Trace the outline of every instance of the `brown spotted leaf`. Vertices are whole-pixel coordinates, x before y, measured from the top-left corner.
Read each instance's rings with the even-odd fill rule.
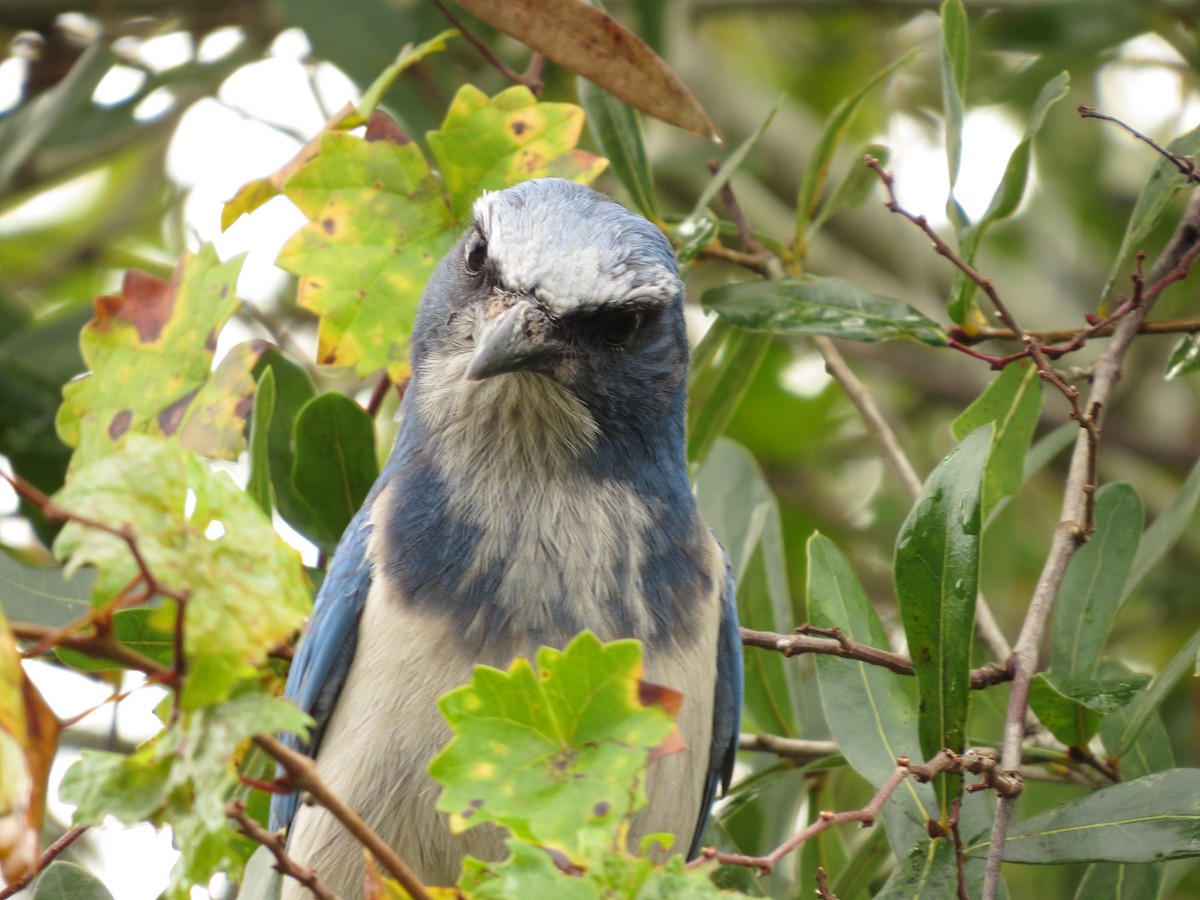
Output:
[[[365,138],[338,132],[322,134],[316,154],[285,182],[283,192],[312,220],[289,240],[278,257],[278,265],[299,277],[299,304],[319,315],[318,362],[327,365],[352,365],[364,376],[385,367],[395,381],[407,375],[408,340],[421,290],[435,266],[467,224],[472,203],[484,189],[500,189],[530,178],[554,175],[590,183],[607,161],[575,149],[583,124],[582,110],[570,104],[539,103],[526,88],[512,88],[490,99],[471,86],[459,90],[440,130],[428,136],[444,181],[437,179],[417,143],[407,142],[386,122],[375,120]]]
[[[246,362],[241,353],[215,383],[211,367],[219,331],[239,305],[234,286],[241,266],[241,257],[222,263],[209,244],[196,253],[185,255],[168,283],[139,271],[127,272],[120,295],[99,297],[95,302],[95,316],[81,334],[82,354],[91,373],[66,385],[56,424],[61,438],[76,449],[71,466],[77,467],[111,453],[129,433],[182,437],[184,445],[217,457],[233,457],[243,446],[242,424],[251,383],[231,373]]]
[[[698,135],[720,139],[717,129],[703,108],[680,79],[648,45],[606,13],[581,0],[459,0],[460,4],[485,21],[570,70],[584,77],[636,109]]]
[[[0,612],[0,839],[0,876],[9,883],[35,873],[38,854],[38,842],[44,813],[47,779],[56,746],[59,727],[58,721],[24,671],[19,652],[4,616]]]

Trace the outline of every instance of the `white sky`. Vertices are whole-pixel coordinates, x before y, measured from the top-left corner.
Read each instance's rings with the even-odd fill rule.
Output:
[[[252,302],[275,296],[285,277],[272,263],[281,243],[305,220],[289,202],[278,198],[222,234],[219,226],[221,206],[243,183],[276,170],[301,147],[297,135],[313,135],[331,111],[359,97],[351,81],[331,66],[304,67],[308,44],[301,32],[292,29],[276,39],[269,58],[241,69],[225,83],[216,99],[197,102],[184,116],[168,152],[167,172],[188,191],[184,207],[190,246],[212,240],[223,258],[248,252],[238,291]],[[1161,38],[1143,36],[1125,45],[1117,60],[1102,69],[1098,84],[1100,108],[1163,140],[1195,124],[1200,115],[1200,102],[1185,93],[1177,56]],[[943,224],[947,177],[941,137],[931,137],[926,127],[903,115],[895,115],[881,141],[893,148],[892,167],[903,204],[927,215],[935,226]],[[174,855],[167,836],[145,826],[127,830],[114,822],[103,829],[104,860],[98,872],[118,900],[153,900],[165,885]],[[972,219],[983,213],[1023,126],[998,108],[972,109],[965,121],[963,161],[957,196]],[[57,216],[64,205],[79,206],[98,188],[98,173],[69,183],[0,218],[0,236]],[[94,684],[50,666],[29,663],[30,672],[60,716],[72,715],[104,700],[104,692]],[[193,50],[191,37],[173,33],[124,48],[157,72],[187,62]],[[120,708],[120,730],[125,739],[141,740],[153,733],[158,724],[151,711],[161,697],[161,688],[137,690]],[[822,390],[828,378],[820,361],[802,356],[785,374],[785,387],[804,396]],[[96,103],[116,103],[139,88],[144,76],[135,69],[121,67],[108,74],[96,92]],[[14,58],[0,64],[0,113],[17,102],[23,63]],[[0,483],[0,540],[19,543],[27,533],[5,514],[16,510],[15,496]],[[241,39],[235,29],[224,29],[207,37],[196,53],[211,60],[231,51]],[[161,114],[174,100],[165,90],[147,98],[137,112],[146,120]],[[111,707],[104,708],[81,726],[103,731],[111,726]],[[64,755],[55,763],[51,795],[70,760]],[[66,820],[71,808],[52,799],[49,813]],[[222,351],[248,335],[222,335]],[[1036,190],[1036,171],[1029,190]]]

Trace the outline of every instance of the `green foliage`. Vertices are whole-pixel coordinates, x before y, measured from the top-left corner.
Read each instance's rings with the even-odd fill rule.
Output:
[[[175,2],[142,18],[96,10],[99,37],[83,52],[51,32],[25,71],[22,97],[0,120],[0,454],[75,521],[44,515],[31,492],[19,506],[35,537],[0,549],[0,604],[17,637],[0,639],[0,838],[16,823],[25,853],[42,825],[40,781],[63,734],[20,666],[23,651],[115,684],[130,663],[169,689],[162,732],[129,753],[87,750],[62,783],[78,821],[169,824],[182,854],[169,893],[179,898],[220,870],[237,877],[255,845],[233,831],[224,803],[238,795],[261,823],[268,794],[239,782],[272,779],[275,763],[247,741],[263,731],[305,729],[306,719],[271,695],[312,593],[297,556],[274,535],[274,512],[328,557],[372,483],[390,436],[390,386],[380,380],[370,414],[357,403],[381,374],[403,387],[416,300],[434,265],[463,231],[479,194],[544,174],[594,181],[664,227],[691,293],[715,319],[692,353],[688,451],[701,510],[727,548],[744,628],[786,634],[801,622],[913,658],[915,678],[832,653],[811,659],[747,649],[744,732],[819,743],[816,755],[741,754],[737,781],[704,840],[748,855],[770,852],[825,810],[861,809],[895,772],[899,756],[922,762],[946,747],[1000,747],[1014,725],[1003,684],[971,691],[972,667],[1008,662],[994,638],[975,640],[978,588],[1010,641],[1021,632],[1055,532],[1076,538],[1048,627],[1031,636],[1045,657],[1030,689],[1025,761],[1051,783],[1028,778],[1004,846],[1007,862],[1003,875],[1012,896],[1144,899],[1199,896],[1196,771],[1185,764],[1196,717],[1187,685],[1200,653],[1195,594],[1200,463],[1195,463],[1197,336],[1187,333],[1172,351],[1143,335],[1109,404],[1087,490],[1094,490],[1094,521],[1061,521],[1062,451],[1080,431],[1031,360],[1002,364],[1017,342],[974,344],[1001,372],[951,350],[997,320],[976,280],[929,252],[927,237],[870,201],[880,180],[862,156],[895,166],[897,201],[920,196],[894,125],[899,120],[944,143],[950,188],[943,221],[913,205],[1000,293],[1025,327],[1082,327],[1077,298],[1133,292],[1134,255],[1146,252],[1146,276],[1179,215],[1200,128],[1165,143],[1175,162],[1067,107],[1112,103],[1114,80],[1150,35],[1178,58],[1139,64],[1193,85],[1200,55],[1171,3],[1099,0],[1081,17],[1078,3],[1007,4],[980,18],[973,4],[944,0],[938,18],[899,6],[782,5],[769,16],[735,4],[639,3],[613,10],[557,1],[471,0],[464,25],[516,69],[530,61],[512,37],[556,60],[511,88],[426,4],[284,2],[229,11],[243,45],[224,56],[153,71],[115,41],[179,27],[201,43],[213,19]],[[980,897],[994,792],[960,792],[960,775],[900,782],[870,831],[836,827],[815,836],[768,875],[628,853],[623,831],[641,803],[640,772],[671,730],[670,717],[639,693],[639,648],[587,639],[500,672],[486,669],[443,701],[457,736],[434,765],[454,828],[497,822],[511,833],[506,861],[469,863],[460,885],[467,897],[705,897],[731,885],[778,898],[809,895],[818,863],[841,898]],[[178,118],[291,25],[304,27],[314,51],[364,86],[361,100],[336,111],[289,163],[246,184],[223,209],[222,227],[283,197],[308,218],[277,258],[297,284],[251,308],[236,293],[243,258],[220,259],[211,243],[183,254],[180,194],[162,166]],[[839,388],[819,381],[811,336],[837,339],[925,484],[914,505]],[[973,110],[1016,121],[1015,145],[982,213],[966,213]],[[35,883],[33,898],[110,896],[85,869],[56,862]],[[1103,337],[1054,363],[1085,398]],[[97,101],[117,61],[145,77],[123,100]],[[1170,291],[1152,313],[1194,332],[1194,302]],[[726,152],[672,132],[654,117],[729,139]],[[164,88],[176,104],[156,121],[134,111]],[[246,455],[245,491],[211,464]],[[233,326],[272,339],[239,344],[212,367]],[[49,25],[0,11],[6,38]],[[91,194],[54,207],[53,191],[90,184]],[[22,858],[0,839],[0,864],[9,878]],[[688,84],[649,47],[680,59]],[[301,358],[310,328],[317,332],[316,359]],[[1169,126],[1132,122],[1156,139]]]
[[[584,123],[581,109],[567,104],[539,104],[527,89],[515,86],[489,100],[480,90],[465,85],[451,104],[441,129],[427,136],[441,177],[436,179],[419,145],[399,135],[371,142],[341,131],[322,136],[315,157],[288,178],[282,192],[311,219],[283,248],[277,263],[300,278],[299,304],[321,316],[318,357],[324,365],[353,365],[364,376],[385,367],[396,381],[407,373],[407,342],[421,290],[434,267],[468,223],[471,204],[485,190],[499,189],[530,177],[555,176],[590,182],[604,166],[604,160],[574,149]]]
[[[187,597],[184,602],[163,604],[149,619],[160,632],[173,633],[182,614],[183,651],[189,675],[181,694],[184,707],[193,709],[224,700],[239,681],[255,677],[271,648],[286,641],[298,628],[311,603],[298,553],[284,544],[258,506],[226,476],[213,472],[203,461],[172,444],[141,436],[131,436],[118,451],[79,469],[54,501],[73,513],[136,534],[140,558],[162,585]],[[143,574],[125,539],[74,520],[65,527],[54,545],[57,555],[69,559],[68,574],[86,563],[98,572],[92,596],[96,607],[109,607]],[[228,627],[230,620],[241,623],[235,630]]]
[[[897,539],[894,571],[897,597],[910,647],[920,697],[918,729],[923,756],[928,760],[944,747],[957,752],[963,749],[970,690],[969,675],[982,535],[982,477],[994,428],[987,424],[969,433],[929,476]],[[947,816],[956,790],[945,776],[938,778],[943,817]]]
[[[468,860],[460,885],[471,898],[532,897],[561,892],[570,897],[638,896],[681,897],[719,895],[706,870],[686,871],[678,854],[665,867],[621,849],[633,814],[646,805],[641,775],[653,752],[672,752],[664,743],[673,730],[673,717],[681,699],[676,692],[641,682],[641,644],[629,640],[602,644],[591,632],[583,632],[562,651],[541,647],[535,667],[520,658],[505,672],[479,665],[470,684],[444,695],[439,704],[455,735],[429,769],[442,788],[437,807],[449,814],[450,830],[457,832],[491,821],[509,830],[511,855],[501,864]],[[581,876],[566,874],[564,862]],[[669,834],[654,837],[668,844]]]
[[[98,824],[109,814],[131,825],[143,821],[172,826],[181,855],[173,871],[169,897],[188,898],[192,885],[206,883],[216,871],[229,871],[237,876],[253,848],[251,842],[238,838],[224,812],[225,803],[237,785],[234,751],[248,738],[261,733],[282,730],[304,732],[311,720],[289,703],[258,693],[245,693],[212,706],[185,712],[154,739],[131,754],[87,750],[63,778],[62,798],[77,805],[73,820],[78,824]]]

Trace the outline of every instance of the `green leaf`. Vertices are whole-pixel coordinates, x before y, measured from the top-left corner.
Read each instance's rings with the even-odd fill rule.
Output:
[[[416,45],[409,44],[402,48],[395,61],[381,72],[363,94],[362,98],[356,106],[358,121],[352,120],[346,123],[346,127],[352,127],[357,124],[365,124],[371,112],[377,108],[398,77],[410,67],[431,55],[444,50],[448,41],[460,34],[456,27],[443,31],[432,38]]]
[[[929,759],[944,747],[960,753],[965,743],[964,731],[970,696],[970,661],[979,570],[983,476],[993,432],[991,424],[972,431],[931,473],[902,527],[896,544],[894,570],[895,586],[917,680],[920,699],[919,734],[923,758]],[[949,778],[938,781],[943,815],[949,813]]]
[[[1096,532],[1074,554],[1057,595],[1051,630],[1051,668],[1056,676],[1076,680],[1094,678],[1107,639],[1123,600],[1124,590],[1138,547],[1143,525],[1143,506],[1135,490],[1127,484],[1106,484],[1097,492],[1095,510]]]
[[[944,114],[946,126],[946,153],[949,171],[950,196],[947,201],[948,216],[958,230],[964,219],[952,193],[957,182],[961,160],[964,109],[967,75],[969,31],[966,13],[961,0],[944,0],[940,10],[941,37],[940,48],[941,78]]]
[[[606,13],[587,4],[561,0],[522,0],[518,13],[507,0],[463,0],[462,5],[500,31],[516,38],[527,47],[542,53],[567,69],[592,81],[611,94],[645,113],[701,136],[719,137],[716,127],[682,80],[637,36]]]
[[[1129,674],[1125,678],[1106,673],[1104,678],[1074,679],[1053,674],[1038,673],[1031,684],[1030,704],[1037,716],[1061,742],[1069,747],[1085,747],[1098,730],[1103,716],[1129,703],[1148,684],[1149,676]]]
[[[895,339],[911,339],[935,346],[945,346],[948,337],[941,327],[901,301],[872,293],[840,278],[803,275],[771,280],[758,280],[720,286],[706,291],[701,298],[702,307],[743,328],[789,334],[805,334],[868,342]]]
[[[1184,336],[1173,350],[1168,362],[1164,377],[1169,380],[1189,375],[1200,369],[1200,333],[1193,333]]]
[[[35,883],[31,900],[113,900],[112,895],[104,884],[92,873],[77,864],[60,860],[56,860],[48,866]]]
[[[762,135],[769,127],[786,99],[786,95],[782,95],[777,101],[757,128],[737,147],[727,155],[716,172],[699,195],[691,213],[692,218],[698,216],[706,209],[722,188],[742,165],[750,151]]]
[[[1155,712],[1146,718],[1135,739],[1120,757],[1120,770],[1124,779],[1136,778],[1149,773],[1167,770],[1176,767],[1169,736],[1159,713]],[[1100,729],[1100,736],[1105,748],[1112,757],[1130,720],[1130,710],[1127,705],[1105,717]]]
[[[270,465],[270,442],[272,417],[275,406],[275,378],[273,370],[267,366],[259,380],[255,395],[249,442],[249,456],[250,470],[245,491],[269,517],[272,511]]]
[[[52,627],[60,627],[77,619],[88,611],[93,579],[89,573],[78,573],[72,578],[67,578],[62,568],[45,566],[30,566],[21,563],[0,549],[0,608],[7,619],[34,623]]]
[[[139,608],[118,611],[112,615],[113,633],[122,644],[169,668],[173,662],[175,647],[173,633],[155,627],[154,620],[160,615],[153,609]],[[110,660],[91,657],[66,647],[57,647],[55,651],[56,656],[64,663],[82,671],[97,672],[123,668],[119,664]]]
[[[945,839],[932,840],[925,838],[917,842],[896,868],[878,893],[874,895],[874,900],[955,900],[958,896],[958,864],[952,841]]]
[[[1015,494],[1024,482],[1024,462],[1039,418],[1042,402],[1041,380],[1034,364],[1007,365],[987,388],[950,426],[955,439],[960,440],[976,428],[988,423],[994,423],[993,439],[984,476],[983,514],[985,521],[1001,499]]]
[[[699,365],[693,369],[688,393],[689,425],[688,459],[692,466],[702,463],[731,420],[767,353],[772,337],[768,334],[752,332],[718,321],[712,324],[698,351],[706,347],[717,349],[725,345],[718,363],[709,365]]]
[[[878,177],[863,161],[868,155],[874,158],[885,168],[891,157],[891,149],[884,145],[872,143],[865,145],[852,157],[853,161],[842,180],[834,189],[829,198],[821,207],[811,226],[811,231],[815,232],[830,218],[839,212],[854,208],[866,202],[878,183]]]
[[[309,526],[319,528],[316,535],[320,544],[336,543],[365,498],[378,476],[374,423],[369,414],[350,398],[334,391],[316,396],[304,406],[296,420],[294,433],[295,453],[291,484],[316,514]]]
[[[1074,895],[1075,900],[1157,900],[1161,893],[1164,872],[1161,864],[1139,864],[1095,863],[1088,868]]]
[[[286,181],[283,191],[311,221],[290,239],[279,254],[278,265],[299,277],[299,304],[319,315],[318,362],[327,365],[353,365],[363,377],[385,367],[396,382],[408,375],[408,344],[417,304],[430,273],[470,219],[471,205],[484,190],[498,190],[529,178],[555,175],[589,183],[605,166],[605,160],[574,149],[583,125],[583,111],[570,104],[538,103],[526,87],[512,87],[490,99],[469,84],[458,90],[441,128],[427,136],[443,180],[436,179],[417,143],[394,140],[369,141],[343,132],[323,135],[316,155]]]
[[[1177,543],[1191,520],[1200,497],[1200,460],[1193,467],[1184,484],[1167,506],[1146,530],[1139,544],[1122,596],[1122,604],[1136,591],[1145,577]]]
[[[1097,861],[1143,863],[1200,856],[1200,769],[1176,769],[1118,783],[1070,803],[1011,825],[1005,842],[1004,858],[1006,862],[1057,864]],[[987,834],[976,837],[964,850],[969,855],[982,855],[987,853]]]
[[[537,652],[537,672],[526,659],[516,659],[506,672],[478,665],[471,683],[442,696],[438,705],[456,735],[430,765],[430,773],[442,786],[437,809],[449,813],[449,826],[456,834],[482,822],[498,822],[518,837],[558,850],[572,859],[583,859],[582,832],[599,827],[611,834],[616,825],[646,802],[639,778],[650,753],[673,730],[672,716],[659,707],[645,705],[639,696],[641,645],[632,639],[603,644],[590,632],[583,632],[562,651],[544,647]]]
[[[580,77],[576,82],[577,92],[586,114],[591,133],[639,212],[652,221],[659,220],[652,172],[645,148],[641,120],[636,110],[586,79]]]
[[[1159,158],[1141,191],[1127,225],[1120,249],[1116,256],[1101,294],[1102,301],[1108,296],[1129,258],[1137,251],[1142,249],[1151,232],[1161,219],[1176,192],[1188,186],[1188,181],[1168,158]],[[1185,157],[1200,155],[1200,125],[1168,143],[1165,149],[1170,153]]]
[[[294,424],[301,410],[316,394],[315,386],[307,371],[277,348],[271,347],[263,354],[255,373],[261,382],[268,368],[273,375],[275,400],[271,413],[268,441],[268,468],[276,509],[291,526],[312,541],[314,532],[322,531],[319,517],[292,484],[292,472],[294,464]],[[337,544],[318,544],[327,553],[332,554]]]
[[[838,150],[845,139],[863,101],[871,91],[899,68],[911,62],[919,51],[914,49],[875,74],[856,92],[842,100],[831,112],[823,130],[805,165],[797,200],[797,214],[794,235],[797,256],[803,260],[807,254],[807,239],[828,173]]]
[[[173,872],[168,895],[179,900],[188,897],[191,884],[205,884],[217,870],[226,870],[235,878],[254,846],[237,837],[225,815],[224,804],[238,784],[234,759],[237,748],[254,735],[282,730],[304,733],[313,721],[286,700],[251,692],[212,707],[186,712],[176,723],[129,755],[89,750],[65,773],[60,793],[65,801],[77,804],[73,819],[76,824],[99,824],[110,814],[130,825],[145,821],[172,827],[181,856]]]
[[[713,215],[707,212],[697,215],[689,216],[668,232],[676,251],[676,258],[681,268],[710,246],[719,233],[719,223]]]
[[[223,700],[239,680],[253,677],[272,647],[289,639],[300,625],[311,603],[299,555],[282,541],[258,506],[223,473],[214,473],[203,461],[169,443],[133,434],[117,452],[79,469],[53,500],[62,507],[95,520],[130,528],[136,536],[139,551],[153,575],[168,589],[187,593],[184,626],[184,648],[188,671],[181,701],[189,709]],[[73,521],[64,527],[53,547],[60,558],[70,557],[68,574],[86,563],[99,569],[92,600],[99,606],[112,602],[140,573],[124,539]],[[173,631],[177,603],[160,605],[150,622],[161,631]]]
[[[788,630],[794,620],[787,580],[787,570],[778,504],[752,455],[743,447],[727,439],[719,439],[696,475],[696,500],[703,517],[724,544],[735,582],[740,624],[750,629],[779,632]],[[776,653],[748,653],[746,659],[744,706],[759,731],[788,736],[801,734],[796,713],[800,688],[798,667]]]
[[[1156,712],[1168,693],[1186,674],[1194,672],[1197,666],[1197,654],[1200,650],[1200,632],[1197,632],[1152,681],[1147,689],[1125,708],[1126,719],[1120,733],[1111,736],[1111,742],[1106,738],[1106,745],[1114,756],[1122,756],[1133,746],[1141,730]]]
[[[133,270],[125,275],[121,296],[98,298],[95,316],[79,339],[90,374],[65,386],[56,424],[62,440],[76,449],[71,465],[81,466],[112,452],[131,433],[180,437],[191,450],[188,440],[203,442],[195,450],[218,456],[236,456],[242,445],[241,404],[253,391],[249,375],[231,367],[219,375],[210,371],[218,332],[240,304],[233,290],[241,265],[241,257],[222,264],[211,244],[204,245],[198,253],[184,255],[170,283]],[[184,430],[198,414],[208,427],[217,426],[222,441],[214,446],[211,433],[199,428]],[[218,379],[221,383],[210,392],[203,389]]]
[[[895,772],[896,760],[903,756],[924,760],[917,733],[918,716],[910,678],[859,661],[818,654],[815,660],[821,699],[826,719],[843,754],[854,769],[875,787],[879,787]],[[838,627],[849,639],[881,649],[890,649],[886,634],[854,571],[832,541],[816,533],[808,540],[808,606],[810,623],[825,628]],[[902,854],[924,833],[924,822],[937,817],[931,789],[907,778],[889,801],[888,833],[894,847]]]
[[[1032,142],[1044,123],[1048,110],[1068,93],[1069,74],[1063,71],[1044,85],[1035,102],[1021,140],[1010,156],[1003,175],[981,220],[961,236],[960,256],[969,264],[973,264],[984,234],[991,225],[1013,215],[1019,206],[1027,185],[1032,153]],[[965,325],[980,318],[974,301],[979,286],[960,271],[956,275],[948,313],[957,324]]]

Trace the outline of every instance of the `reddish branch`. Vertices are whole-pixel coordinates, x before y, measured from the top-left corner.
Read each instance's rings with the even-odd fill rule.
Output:
[[[45,849],[30,872],[24,877],[0,888],[0,900],[4,900],[17,894],[30,884],[41,872],[87,830],[90,826],[73,826]]]
[[[1095,486],[1094,466],[1095,456],[1088,434],[1077,439],[1067,476],[1059,524],[1029,606],[1010,664],[1014,674],[1000,763],[1007,769],[1014,769],[1020,757],[1031,682],[1038,668],[1038,653],[1056,594],[1078,543],[1078,535],[1085,525]],[[1195,193],[1167,248],[1150,272],[1141,305],[1117,324],[1109,345],[1093,366],[1093,380],[1087,408],[1097,430],[1119,378],[1124,358],[1151,307],[1164,288],[1186,276],[1200,252],[1200,191]],[[998,807],[991,835],[983,898],[991,900],[996,896],[1006,834],[1015,797],[1003,797]]]
[[[373,831],[367,823],[322,781],[311,758],[289,748],[270,735],[259,735],[253,741],[277,761],[287,774],[288,788],[306,792],[338,819],[405,889],[416,900],[431,900],[427,890],[395,852]],[[183,668],[179,659],[171,669],[123,645],[112,633],[111,616],[100,619],[94,613],[60,630],[28,623],[13,622],[10,627],[19,639],[33,641],[33,647],[26,650],[26,656],[44,653],[54,647],[65,646],[93,657],[112,661],[144,673],[153,681],[172,684],[178,696]],[[179,619],[183,619],[182,608],[188,593],[167,588],[151,572],[140,549],[135,533],[127,525],[117,528],[56,506],[45,494],[18,478],[6,477],[13,487],[36,504],[47,518],[76,522],[119,537],[126,543],[139,569],[138,581],[145,585],[145,600],[157,594],[171,597],[181,604]],[[50,862],[51,857],[40,863],[35,874]],[[177,644],[182,640],[177,631]]]
[[[1090,107],[1081,105],[1077,107],[1078,114],[1083,118],[1092,118],[1113,123],[1124,130],[1138,140],[1144,142],[1169,161],[1192,183],[1200,183],[1200,170],[1194,157],[1177,154],[1162,147],[1152,139],[1136,130],[1123,121],[1113,116],[1101,113]]]
[[[784,634],[740,628],[743,645],[775,651],[789,657],[809,653],[831,655],[875,665],[903,675],[914,675],[912,660],[902,654],[869,646],[850,639],[838,628],[824,629],[802,624],[797,630],[798,634]],[[994,662],[971,671],[971,688],[978,689],[1011,680],[1011,673],[1004,667]],[[815,633],[825,637],[812,637]]]
[[[1086,328],[1046,330],[1028,330],[1026,334],[1035,337],[1048,347],[1075,339],[1082,332],[1088,332],[1090,337],[1110,337],[1116,329],[1115,321],[1101,326],[1090,326]],[[1157,335],[1168,334],[1194,334],[1200,332],[1200,317],[1169,319],[1141,323],[1137,334]],[[952,326],[949,330],[950,336],[961,344],[972,345],[991,340],[1019,340],[1018,336],[1006,329],[979,327],[971,334],[957,326]]]
[[[435,4],[446,18],[460,33],[486,60],[506,77],[515,83],[526,86],[536,95],[540,95],[544,87],[543,74],[545,60],[542,54],[534,53],[525,73],[519,73],[507,66],[491,49],[484,41],[468,29],[462,21],[440,0],[434,0]]]
[[[245,836],[267,848],[275,859],[275,869],[285,876],[293,878],[310,891],[317,900],[338,900],[338,896],[321,882],[315,870],[301,865],[286,853],[286,839],[283,832],[271,832],[265,829],[247,813],[244,801],[238,797],[229,801],[225,807],[225,815],[238,823],[238,830]]]
[[[723,864],[744,866],[756,869],[762,875],[771,874],[780,861],[810,838],[838,824],[857,822],[866,827],[873,825],[884,805],[897,788],[910,776],[920,782],[927,782],[939,773],[981,775],[982,781],[968,786],[967,790],[995,789],[1002,797],[1020,788],[1020,776],[997,773],[995,760],[975,751],[958,754],[945,749],[926,764],[913,764],[906,758],[900,758],[893,772],[868,803],[861,809],[841,812],[821,811],[814,822],[764,856],[723,853],[712,847],[705,847],[700,857],[687,865],[696,867],[710,860]]]

